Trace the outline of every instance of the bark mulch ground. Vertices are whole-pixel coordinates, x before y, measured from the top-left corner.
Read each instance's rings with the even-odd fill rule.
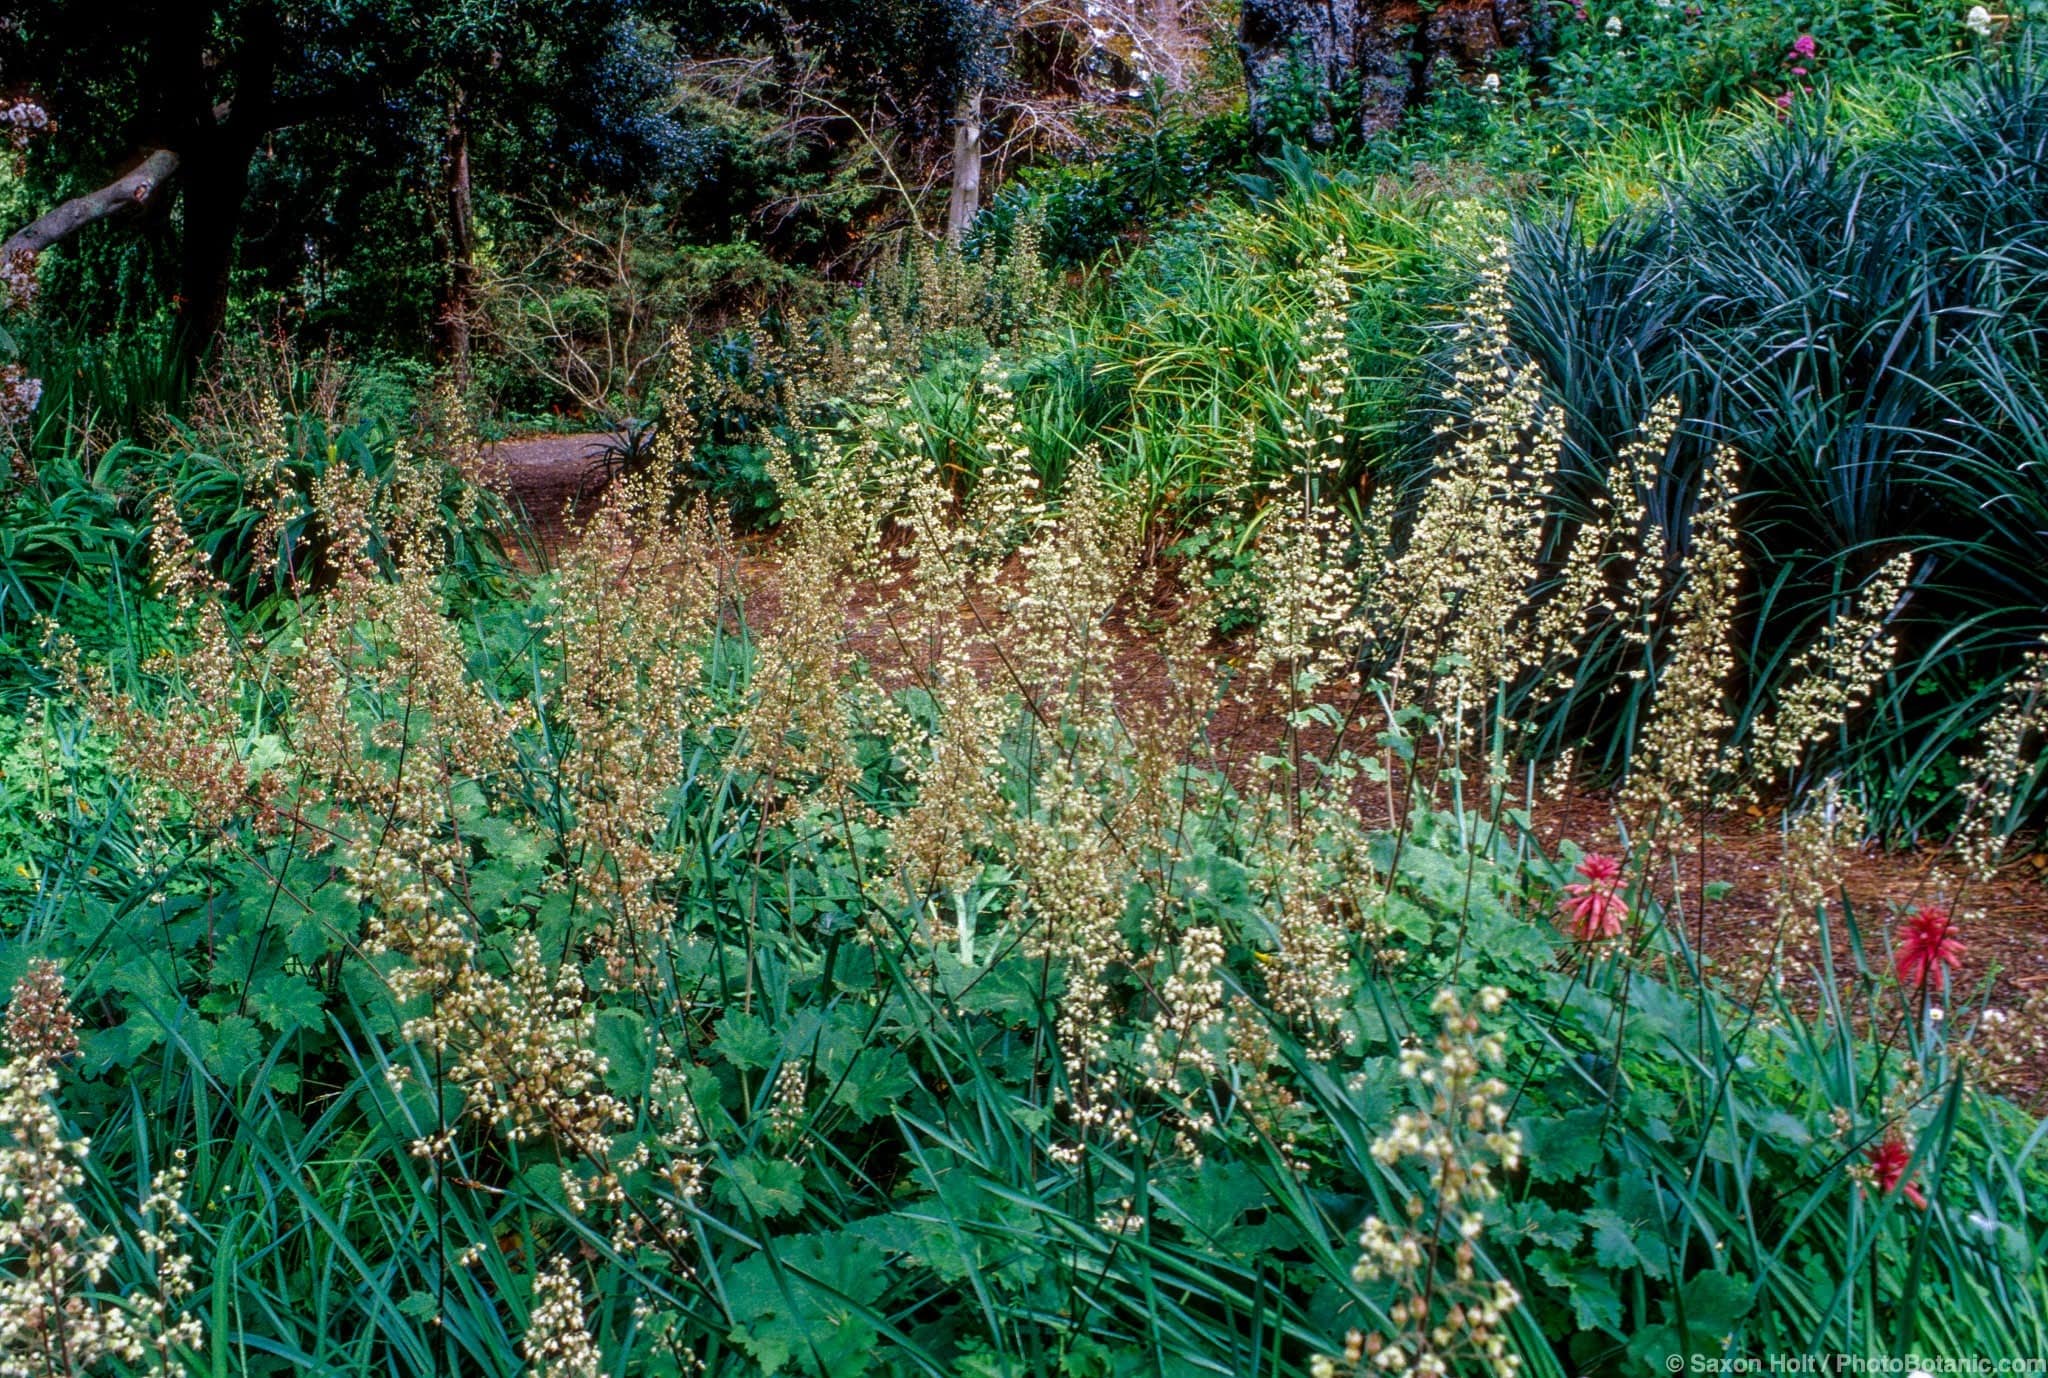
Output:
[[[505,494],[524,517],[541,560],[551,565],[571,543],[577,518],[589,511],[604,487],[605,471],[594,451],[606,437],[595,433],[538,436],[500,442],[491,447],[491,454],[502,467],[510,490]]]

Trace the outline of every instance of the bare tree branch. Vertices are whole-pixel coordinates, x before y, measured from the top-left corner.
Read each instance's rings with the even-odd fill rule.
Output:
[[[11,259],[18,254],[35,255],[87,225],[119,213],[139,211],[148,207],[175,175],[182,159],[175,150],[159,149],[150,153],[139,166],[104,187],[65,201],[15,233],[0,245],[0,258]]]

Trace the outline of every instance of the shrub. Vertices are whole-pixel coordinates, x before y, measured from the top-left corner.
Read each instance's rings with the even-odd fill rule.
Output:
[[[1046,263],[1067,268],[1093,264],[1148,224],[1182,215],[1188,206],[1227,186],[1227,177],[1246,168],[1251,142],[1243,113],[1234,110],[1192,123],[1164,122],[1145,135],[1125,140],[1113,153],[1092,161],[1027,168],[1000,189],[974,224],[968,247],[986,253],[1007,248],[1020,222],[1035,223]]]

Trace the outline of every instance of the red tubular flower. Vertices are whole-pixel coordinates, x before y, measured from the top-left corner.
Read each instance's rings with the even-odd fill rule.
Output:
[[[1610,883],[1617,881],[1621,873],[1619,862],[1614,858],[1598,853],[1588,853],[1576,868],[1578,874],[1593,882]]]
[[[1912,1156],[1911,1147],[1895,1132],[1869,1151],[1872,1180],[1884,1196],[1902,1190],[1907,1200],[1919,1209],[1927,1209],[1927,1199],[1914,1183],[1903,1179]]]
[[[1576,869],[1584,881],[1566,885],[1561,927],[1576,941],[1587,943],[1620,937],[1628,914],[1628,906],[1620,896],[1621,867],[1615,859],[1602,854],[1592,853],[1585,856]]]
[[[1964,947],[1956,935],[1955,925],[1948,909],[1940,905],[1927,905],[1916,910],[1907,920],[1897,941],[1896,970],[1899,979],[1904,986],[1919,988],[1937,978],[1941,969],[1953,972],[1959,969]]]

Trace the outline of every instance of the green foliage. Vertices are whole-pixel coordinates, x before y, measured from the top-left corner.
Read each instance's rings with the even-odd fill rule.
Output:
[[[668,1224],[660,1248],[625,1247],[569,1191],[592,1166],[562,1135],[512,1136],[469,1119],[440,1054],[407,1025],[429,1011],[391,988],[406,957],[364,949],[372,912],[325,836],[257,812],[217,833],[110,761],[111,743],[61,698],[0,720],[0,845],[15,954],[59,957],[89,1031],[63,1101],[90,1137],[97,1196],[181,1144],[193,1153],[198,1299],[216,1354],[257,1371],[520,1372],[530,1279],[551,1256],[576,1259],[593,1340],[624,1371],[662,1373],[686,1359],[718,1374],[1304,1373],[1353,1326],[1385,1326],[1392,1295],[1351,1272],[1360,1218],[1402,1219],[1422,1180],[1371,1150],[1404,1102],[1397,1062],[1442,987],[1506,986],[1506,1066],[1529,1161],[1491,1208],[1480,1266],[1522,1291],[1512,1324],[1531,1373],[1627,1374],[1672,1355],[2022,1351],[2040,1332],[2048,1287],[2039,1136],[1965,1079],[1951,1046],[1977,1018],[1958,991],[1945,1021],[1896,1020],[1907,991],[1868,967],[1843,984],[1860,1006],[1743,1003],[1709,980],[1682,935],[1705,892],[1659,904],[1640,875],[1627,882],[1642,922],[1622,949],[1574,948],[1548,924],[1574,853],[1551,859],[1502,797],[1413,805],[1387,830],[1359,830],[1345,790],[1305,805],[1309,873],[1332,892],[1363,879],[1371,924],[1344,930],[1339,1003],[1306,1021],[1278,1013],[1276,973],[1293,954],[1261,874],[1276,802],[1185,771],[1171,870],[1121,863],[1110,875],[1133,955],[1110,971],[1103,1067],[1088,1070],[1062,1052],[1061,1005],[1074,974],[1019,940],[1028,879],[993,851],[947,905],[986,917],[982,938],[933,940],[931,901],[875,883],[920,793],[897,765],[925,747],[868,728],[847,805],[773,809],[727,721],[750,700],[757,649],[714,625],[699,652],[709,715],[656,755],[666,783],[652,827],[666,857],[647,980],[615,985],[587,953],[605,930],[572,900],[587,862],[575,837],[574,667],[539,629],[574,614],[559,580],[482,581],[452,565],[439,593],[471,686],[524,715],[502,770],[445,784],[478,969],[509,976],[529,936],[588,1003],[583,1035],[632,1119],[611,1129],[603,1161],[628,1163],[688,1106],[703,1180],[693,1189],[630,1167],[621,1188]],[[1196,1155],[1175,1148],[1176,1100],[1147,1090],[1145,1045],[1169,1011],[1156,992],[1196,926],[1221,935],[1219,980],[1273,1050],[1191,1093],[1214,1121]],[[291,709],[261,670],[238,679],[225,729],[257,776],[290,759]],[[396,758],[415,693],[395,661],[347,689],[370,757]],[[1903,1124],[1927,1211],[1857,1184],[1872,1139]],[[1134,1134],[1075,1141],[1063,1099],[1110,1067]],[[310,634],[319,604],[307,598],[224,612],[238,637]],[[1031,719],[1019,713],[1003,755],[1003,809],[1036,813]],[[157,666],[133,682],[166,711],[206,691]],[[453,1138],[438,1163],[417,1146],[446,1128]],[[356,634],[403,654],[373,620]]]
[[[33,455],[59,453],[81,429],[124,439],[161,437],[170,419],[184,412],[191,397],[190,367],[171,346],[169,330],[154,326],[116,330],[101,340],[78,330],[68,333],[51,322],[33,318],[16,325],[21,366],[44,385],[34,420],[16,438]]]
[[[1170,529],[1211,515],[1228,524],[1243,520],[1236,504],[1284,469],[1281,432],[1312,306],[1308,272],[1331,245],[1343,250],[1355,293],[1345,327],[1349,372],[1344,440],[1347,476],[1397,472],[1426,430],[1407,404],[1422,384],[1430,315],[1453,288],[1439,241],[1446,205],[1429,197],[1386,194],[1364,175],[1323,172],[1296,149],[1247,182],[1260,198],[1251,204],[1227,203],[1185,219],[1133,257],[1112,287],[1087,305],[1053,348],[1028,361],[1022,407],[1040,471],[1056,477],[1079,451],[1093,445],[1149,518]]]
[[[1262,115],[1269,142],[1280,148],[1311,148],[1355,155],[1361,144],[1360,118],[1361,88],[1357,70],[1348,70],[1335,88],[1305,60],[1301,44],[1297,44],[1284,70],[1265,95]]]
[[[17,633],[28,620],[45,616],[98,618],[111,597],[125,616],[156,617],[148,592],[149,541],[160,498],[169,502],[214,573],[245,601],[254,603],[296,578],[324,578],[323,553],[312,537],[312,486],[334,467],[361,475],[380,491],[404,477],[394,428],[379,419],[329,427],[316,418],[302,417],[289,430],[218,454],[187,427],[173,426],[173,443],[158,449],[122,440],[95,454],[71,443],[44,460],[13,495],[0,522],[0,630]],[[480,574],[494,566],[501,551],[486,527],[458,527],[453,556],[468,570]],[[283,492],[289,515],[265,527],[264,518]],[[451,484],[441,498],[449,507],[461,499]]]
[[[1783,683],[1787,659],[1766,649],[1798,643],[1883,560],[1903,547],[1918,553],[1912,599],[1893,621],[1906,649],[1872,713],[1872,726],[1818,765],[1855,774],[1880,825],[1918,831],[1938,817],[1910,792],[1933,761],[1956,756],[1994,706],[2017,655],[2043,631],[2037,609],[2048,604],[2036,531],[2039,427],[2026,383],[2042,315],[2029,285],[1998,267],[2039,254],[2034,148],[2045,109],[2040,63],[2021,46],[1959,81],[1935,87],[1914,117],[1889,134],[1852,144],[1817,100],[1786,126],[1760,130],[1656,207],[1612,225],[1590,242],[1566,219],[1528,221],[1517,230],[1516,331],[1572,418],[1572,462],[1582,474],[1600,475],[1656,397],[1683,399],[1688,427],[1651,509],[1673,551],[1685,543],[1692,480],[1708,447],[1725,444],[1747,461],[1745,518],[1755,578],[1741,720],[1761,715]],[[1588,723],[1568,698],[1547,727],[1560,740],[1583,731],[1616,764],[1625,756],[1641,693],[1622,693],[1612,717]],[[1583,663],[1574,680],[1595,698],[1628,670],[1613,663]]]
[[[1022,219],[1036,219],[1046,262],[1062,266],[1087,265],[1113,251],[1136,227],[1181,216],[1189,206],[1226,187],[1226,177],[1246,168],[1250,140],[1242,112],[1232,111],[1191,124],[1163,120],[1145,134],[1122,139],[1113,153],[1096,160],[1025,168],[1017,179],[1005,184],[975,222],[969,248],[1008,246],[1015,225]]]

